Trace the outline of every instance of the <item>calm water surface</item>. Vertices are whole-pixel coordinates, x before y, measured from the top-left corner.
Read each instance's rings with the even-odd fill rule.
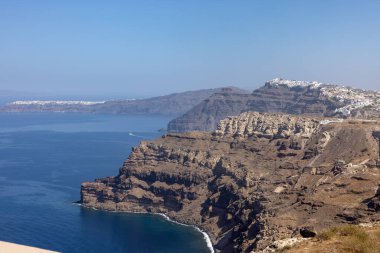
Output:
[[[162,135],[157,130],[165,127],[169,119],[162,117],[155,117],[77,114],[0,113],[0,240],[29,245],[64,252],[77,252],[152,253],[193,252],[205,253],[209,251],[201,233],[192,228],[169,222],[160,216],[139,214],[113,213],[85,209],[71,203],[80,198],[79,191],[81,182],[105,176],[116,175],[119,168],[127,157],[132,147],[136,145],[143,139],[153,139]]]

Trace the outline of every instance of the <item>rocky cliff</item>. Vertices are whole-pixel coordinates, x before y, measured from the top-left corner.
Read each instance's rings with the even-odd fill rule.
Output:
[[[331,226],[348,223],[371,223],[380,219],[380,150],[380,126],[378,121],[358,120],[333,120],[320,118],[249,112],[223,120],[215,133],[193,132],[182,134],[168,134],[155,141],[145,141],[133,149],[129,157],[120,169],[117,176],[104,178],[81,184],[81,202],[83,206],[115,211],[146,212],[164,213],[173,219],[183,223],[197,225],[208,233],[217,252],[267,252],[278,246],[278,242],[285,238],[305,236],[309,236]]]
[[[204,131],[208,131],[215,130],[219,121],[229,116],[235,116],[242,112],[248,111],[267,112],[271,113],[306,114],[316,116],[352,117],[365,118],[380,117],[380,92],[368,91],[341,86],[312,82],[286,80],[277,78],[270,81],[266,82],[264,86],[256,90],[251,94],[230,94],[218,93],[205,100],[181,116],[171,121],[168,125],[169,132],[181,132],[197,130]]]

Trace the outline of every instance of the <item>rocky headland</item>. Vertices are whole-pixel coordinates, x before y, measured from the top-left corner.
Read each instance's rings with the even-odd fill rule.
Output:
[[[86,207],[114,211],[162,213],[179,222],[197,226],[208,233],[216,252],[270,252],[282,246],[284,241],[296,241],[300,238],[313,236],[330,227],[345,224],[373,223],[380,220],[380,122],[373,120],[325,118],[313,116],[295,116],[283,114],[267,114],[256,112],[246,112],[222,120],[214,132],[169,133],[154,141],[144,141],[133,149],[129,157],[121,167],[117,176],[98,179],[93,182],[84,182],[81,187],[81,204]],[[317,111],[329,110],[329,104],[313,107]]]
[[[215,130],[219,121],[229,116],[234,116],[246,111],[253,111],[275,113],[302,114],[314,116],[336,117],[345,118],[349,117],[360,118],[375,118],[380,116],[380,92],[358,89],[342,86],[313,82],[299,81],[276,78],[265,83],[265,85],[255,90],[250,94],[240,94],[232,92],[228,93],[216,93],[185,113],[185,114],[172,120],[168,125],[168,131],[172,132],[201,131],[210,131]]]

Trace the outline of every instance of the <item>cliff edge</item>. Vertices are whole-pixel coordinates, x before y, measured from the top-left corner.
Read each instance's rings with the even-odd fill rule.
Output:
[[[198,226],[208,233],[217,252],[270,252],[276,248],[277,242],[285,238],[297,238],[318,233],[326,228],[343,224],[371,223],[380,220],[380,127],[379,122],[367,120],[341,120],[279,114],[266,114],[255,112],[248,112],[222,120],[214,133],[200,132],[193,132],[181,134],[168,134],[154,141],[143,141],[139,146],[134,148],[116,176],[83,183],[81,187],[81,204],[86,207],[117,211],[163,213],[177,221]]]

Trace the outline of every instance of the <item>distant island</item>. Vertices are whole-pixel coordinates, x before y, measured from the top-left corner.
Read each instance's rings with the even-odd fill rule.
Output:
[[[344,86],[314,82],[291,80],[276,78],[267,82],[261,87],[251,92],[234,87],[229,87],[191,91],[144,99],[133,99],[102,101],[33,101],[25,100],[12,102],[0,107],[0,111],[5,112],[69,112],[115,114],[156,115],[164,115],[174,117],[168,124],[167,129],[170,132],[203,131],[210,131],[215,130],[220,120],[230,116],[234,116],[247,111],[270,112],[276,112],[294,114],[301,114],[324,117],[357,118],[375,118],[380,117],[380,92],[358,89]]]
[[[70,101],[58,100],[25,100],[23,101],[16,101],[9,103],[9,106],[18,106],[16,105],[23,106],[58,106],[77,105],[89,105],[102,104],[106,102],[104,101],[97,102],[91,101],[76,101],[68,100]]]
[[[130,99],[103,101],[70,101],[50,100],[46,101],[42,100],[30,100],[14,101],[0,107],[0,111],[5,112],[70,112],[91,113],[114,114],[137,114],[150,115],[166,115],[175,117],[181,115],[212,95],[221,92],[247,93],[247,91],[234,87],[223,87],[225,88],[208,89],[189,91],[144,99]]]

